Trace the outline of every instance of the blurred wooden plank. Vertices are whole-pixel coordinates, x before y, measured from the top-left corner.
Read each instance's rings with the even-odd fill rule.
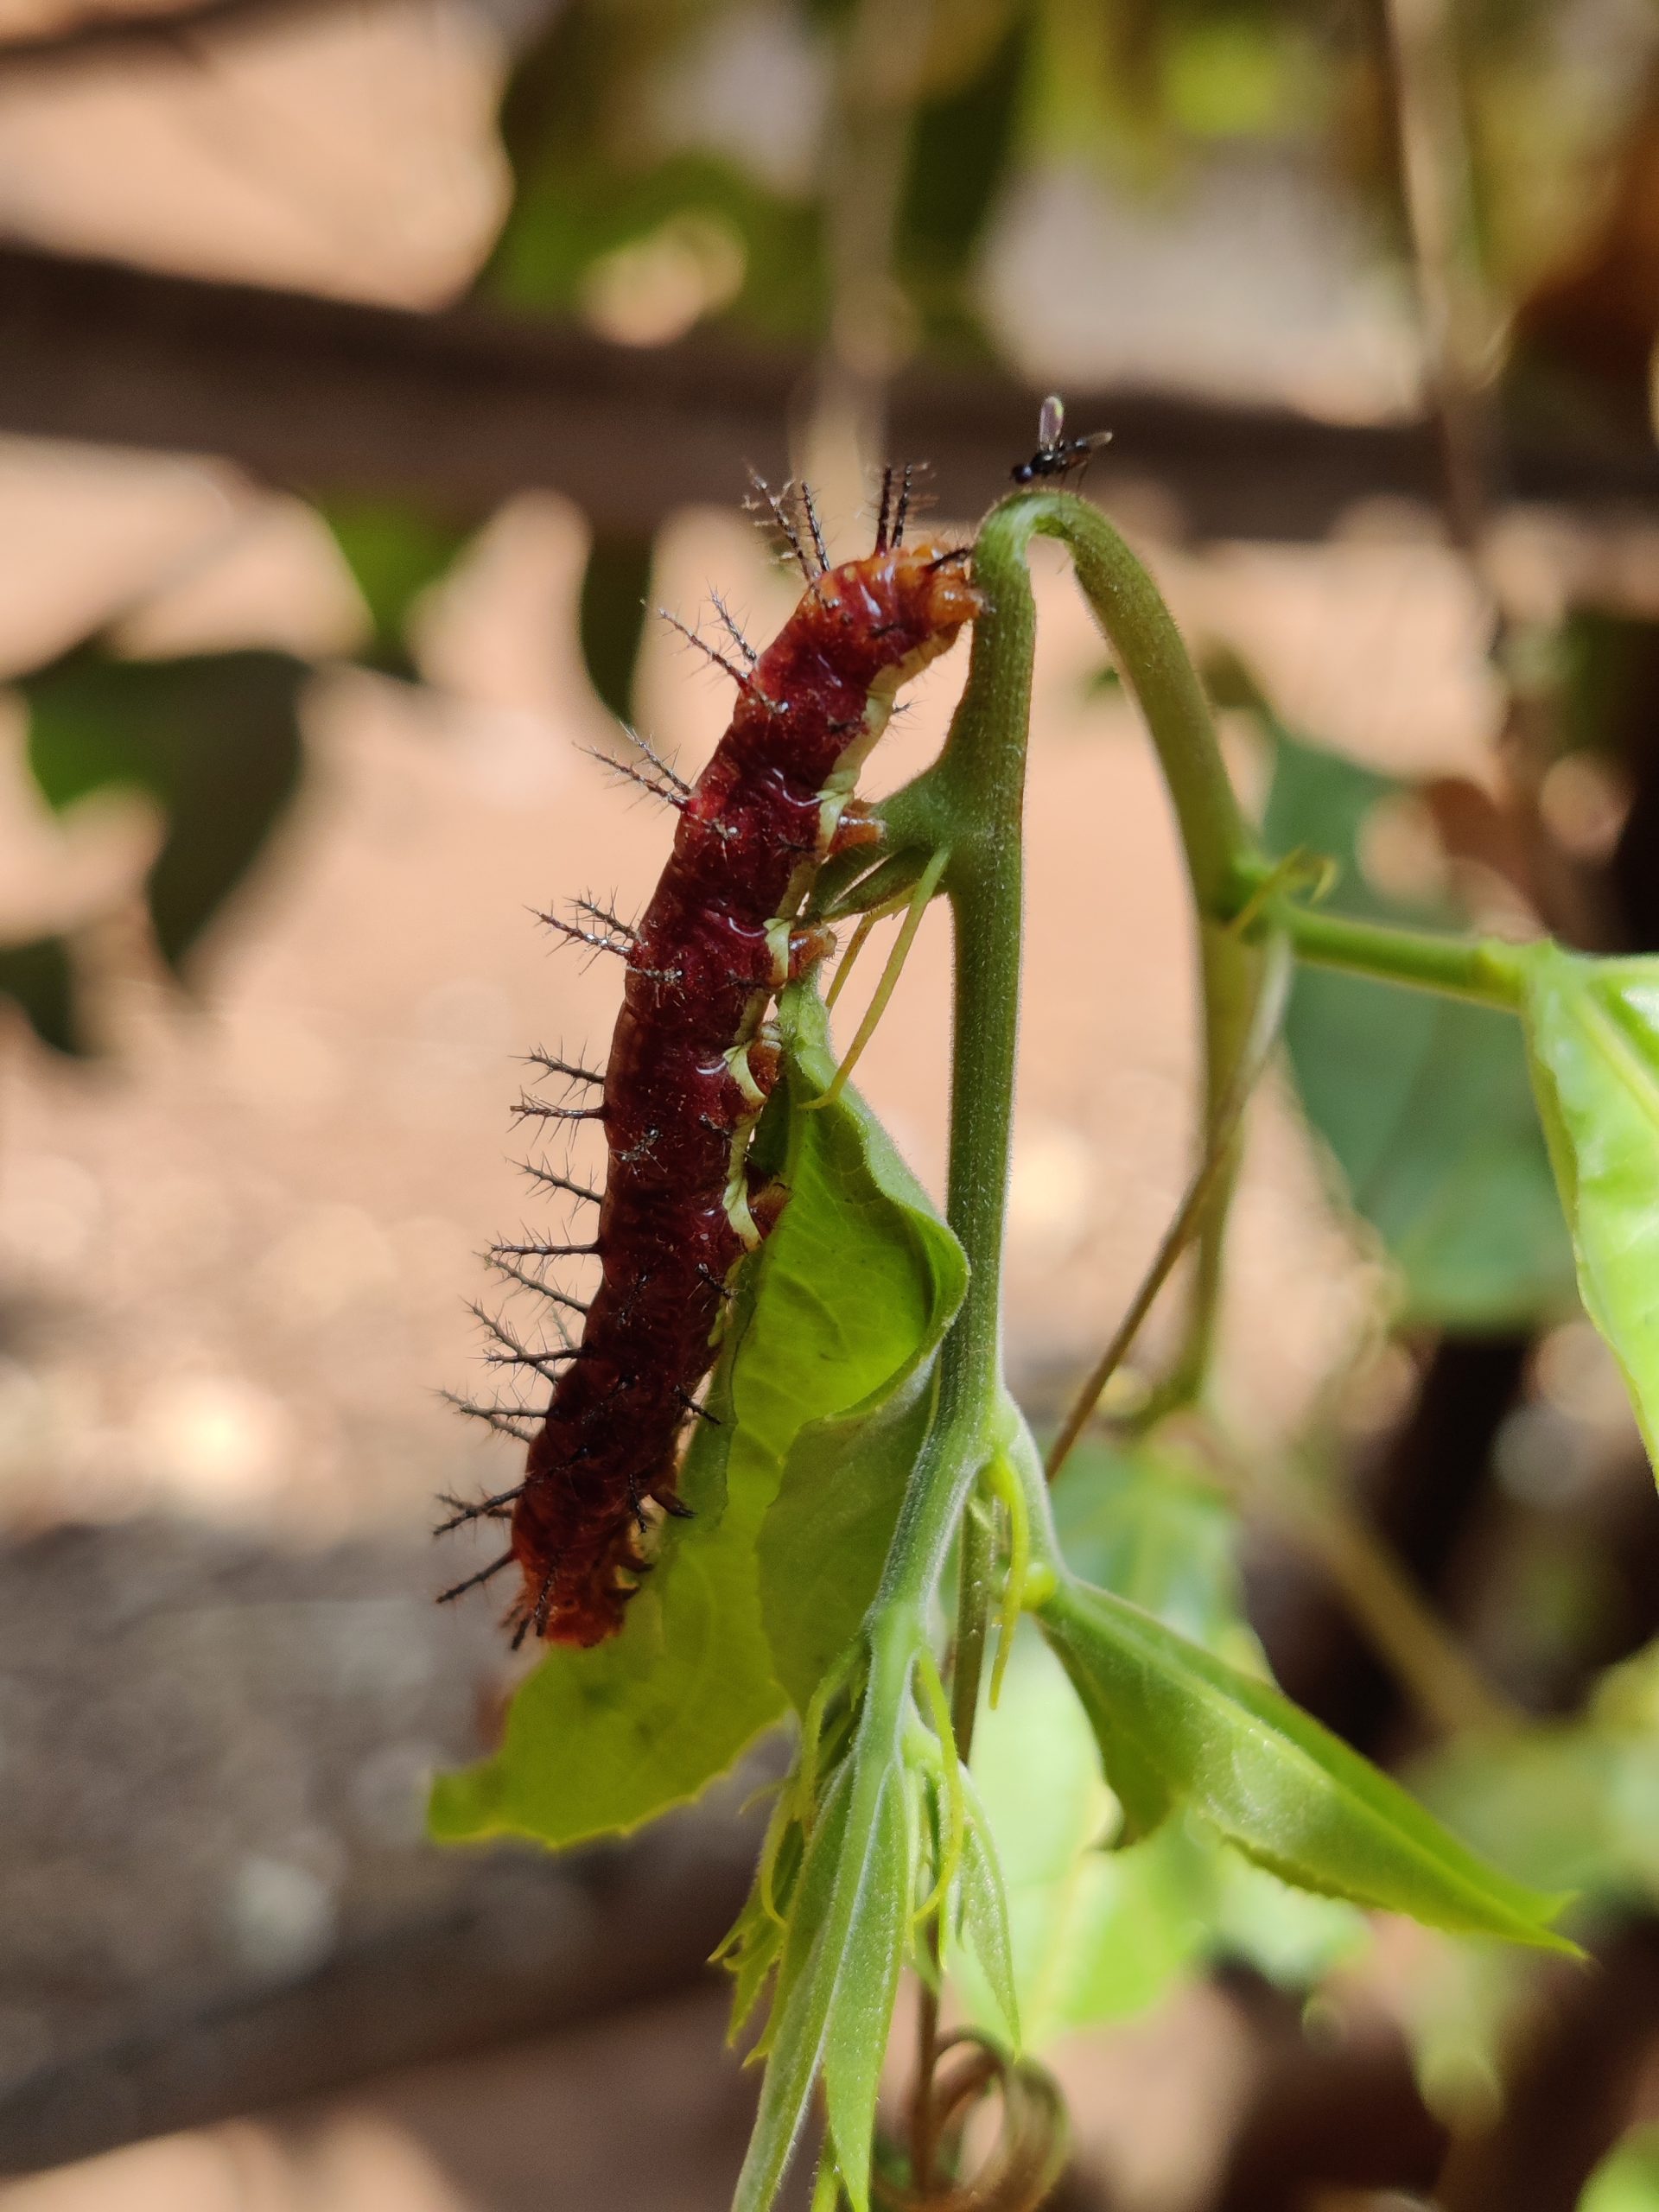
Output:
[[[756,1839],[747,1828],[727,1840],[703,1830],[695,1848],[646,1843],[613,1859],[587,1853],[558,1875],[492,1859],[468,1871],[446,1916],[394,1929],[292,1985],[241,1990],[192,2012],[161,2011],[129,2033],[38,2070],[0,2096],[0,2175],[35,2172],[136,2141],[333,2093],[406,2066],[447,2060],[588,2020],[704,1981],[718,2005],[717,1980],[706,1961],[742,1904]]]
[[[687,503],[732,504],[748,464],[781,474],[806,364],[706,334],[653,351],[619,347],[574,327],[508,315],[476,302],[429,315],[163,273],[14,245],[0,248],[0,431],[228,457],[264,480],[307,493],[410,497],[470,517],[530,486],[565,493],[607,527],[647,530]],[[1115,429],[1112,451],[1096,465],[1088,489],[1104,500],[1124,481],[1152,482],[1172,499],[1192,536],[1316,539],[1357,500],[1433,498],[1434,440],[1424,424],[1342,426],[1281,410],[1147,392],[1070,393],[1071,419]],[[1007,378],[923,372],[902,378],[893,394],[891,449],[931,460],[940,510],[961,517],[982,512],[1031,447],[1039,395]],[[1659,514],[1659,456],[1649,444],[1516,427],[1510,442],[1508,493],[1588,513]]]
[[[78,4],[69,0],[54,14],[44,11],[35,22],[14,20],[0,26],[0,79],[10,83],[31,73],[38,77],[55,70],[79,71],[89,65],[108,68],[192,54],[198,37],[228,29],[257,33],[310,16],[339,12],[339,0],[114,0],[114,4]]]
[[[527,1845],[440,1851],[421,1830],[424,1773],[475,1755],[505,1684],[505,1648],[492,1606],[436,1609],[430,1546],[389,1535],[305,1552],[224,1529],[154,1520],[54,1531],[0,1552],[0,1698],[7,1770],[0,1805],[0,2173],[27,2172],[551,2028],[696,1981],[747,1891],[759,1829],[735,1815],[741,1783],[637,1840],[556,1856]]]
[[[253,24],[321,3],[320,0],[174,0],[162,5],[65,6],[56,16],[9,25],[0,34],[0,76],[16,76],[27,70],[81,66],[84,62],[123,63],[167,50],[185,37],[231,22]]]

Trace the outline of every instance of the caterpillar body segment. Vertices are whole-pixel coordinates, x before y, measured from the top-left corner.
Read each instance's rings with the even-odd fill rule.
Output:
[[[775,1185],[751,1190],[749,1135],[779,1072],[779,1046],[766,1020],[777,989],[823,956],[834,934],[796,918],[825,857],[874,833],[850,794],[900,685],[946,649],[977,609],[965,562],[936,542],[887,543],[868,557],[811,573],[817,532],[796,545],[810,580],[798,608],[769,647],[730,671],[740,688],[732,721],[702,775],[679,798],[672,853],[649,905],[629,931],[590,907],[625,958],[624,993],[597,1104],[586,1110],[603,1128],[609,1157],[594,1242],[601,1268],[573,1356],[560,1364],[511,1510],[512,1553],[523,1582],[511,1617],[518,1636],[590,1646],[619,1631],[642,1570],[645,1504],[674,1513],[682,1431],[702,1413],[695,1395],[712,1365],[734,1265],[771,1230],[785,1195]]]

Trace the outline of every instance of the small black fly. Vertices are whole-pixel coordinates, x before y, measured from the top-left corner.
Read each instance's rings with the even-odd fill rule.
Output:
[[[1040,479],[1057,478],[1063,481],[1071,473],[1085,467],[1094,454],[1109,442],[1113,434],[1108,429],[1071,439],[1064,436],[1065,406],[1058,395],[1051,395],[1043,401],[1039,414],[1038,448],[1030,459],[1013,467],[1011,477],[1015,485],[1025,486]]]

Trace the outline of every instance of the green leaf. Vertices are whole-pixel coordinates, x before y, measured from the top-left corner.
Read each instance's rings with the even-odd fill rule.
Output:
[[[807,1117],[828,1122],[842,1216],[825,1210],[817,1274],[804,1248],[799,1271],[802,1326],[810,1326],[824,1284],[844,1281],[853,1294],[842,1301],[836,1354],[852,1393],[862,1378],[847,1413],[803,1427],[790,1450],[760,1541],[760,1599],[778,1678],[798,1708],[804,1711],[829,1664],[847,1647],[875,1592],[908,1478],[930,1426],[935,1405],[933,1359],[967,1290],[967,1264],[960,1246],[861,1098],[849,1088],[832,1113]],[[794,1047],[803,1086],[821,1094],[835,1073],[820,1007],[813,998],[801,1001],[802,1023]],[[855,1223],[864,1229],[855,1259],[848,1238]]]
[[[1650,2126],[1635,2132],[1618,2145],[1594,2171],[1580,2197],[1578,2212],[1659,2212],[1659,2128]]]
[[[873,1695],[866,1702],[859,1738],[832,1786],[811,1835],[792,1904],[767,2040],[767,2063],[757,2118],[738,2186],[733,2212],[769,2212],[809,2108],[813,2083],[833,2042],[837,2045],[843,2128],[836,2134],[836,2161],[849,2192],[868,2191],[868,2139],[858,2138],[867,2067],[852,2048],[857,2035],[874,2044],[878,2069],[892,1999],[882,2012],[882,1990],[900,1963],[912,1879],[892,1699]],[[897,1929],[893,1910],[895,1889],[902,1900]]]
[[[1122,1599],[1066,1579],[1041,1608],[1042,1626],[1073,1681],[1096,1732],[1109,1779],[1117,1791],[1125,1754],[1138,1788],[1150,1775],[1171,1799],[1186,1803],[1249,1857],[1287,1881],[1318,1892],[1408,1914],[1432,1925],[1570,1951],[1546,1924],[1564,1902],[1527,1889],[1478,1859],[1396,1786],[1266,1684],[1238,1671]]]
[[[973,1779],[964,1771],[961,1780],[969,1817],[959,1878],[962,1925],[996,2015],[995,2025],[1016,2053],[1021,2044],[1020,2005],[1006,1887],[987,1813]]]
[[[1626,1381],[1650,1459],[1659,1468],[1659,958],[1591,960],[1546,943],[1527,948],[1523,1014],[1538,1103],[1577,1258],[1579,1286],[1585,1308],[1615,1353]]]
[[[939,1305],[938,1275],[960,1286],[962,1263],[946,1232],[889,1194],[900,1173],[885,1137],[849,1091],[828,1109],[790,1113],[784,1177],[792,1193],[778,1226],[741,1276],[728,1343],[708,1400],[720,1426],[698,1423],[683,1470],[681,1491],[693,1516],[665,1524],[657,1567],[630,1608],[626,1631],[588,1651],[554,1647],[514,1697],[501,1750],[491,1759],[436,1781],[429,1815],[433,1834],[451,1841],[499,1833],[529,1834],[555,1846],[634,1827],[695,1796],[732,1764],[785,1706],[763,1613],[758,1543],[794,1445],[808,1425],[878,1408],[927,1353],[922,1332]],[[820,1094],[831,1071],[817,1000],[807,993],[796,1004],[800,1028],[788,1082],[791,1106]]]
[[[368,609],[372,626],[372,642],[367,658],[373,664],[400,676],[415,673],[406,645],[406,628],[416,600],[448,570],[478,525],[474,518],[460,524],[407,501],[333,499],[319,507]]]
[[[1074,1571],[1253,1672],[1266,1672],[1256,1642],[1245,1620],[1235,1558],[1236,1516],[1178,1452],[1152,1443],[1130,1452],[1089,1442],[1075,1452],[1054,1495],[1053,1508],[1063,1554]],[[1158,1775],[1145,1767],[1131,1743],[1120,1739],[1109,1770],[1122,1810],[1121,1840],[1132,1843],[1151,1834],[1170,1811],[1171,1799]]]
[[[1459,1329],[1516,1326],[1571,1304],[1570,1254],[1527,1083],[1524,1051],[1507,1014],[1306,966],[1295,978],[1284,1029],[1288,1054],[1306,1114],[1329,1150],[1354,1209],[1372,1226],[1401,1271],[1408,1318]],[[1271,851],[1306,849],[1335,859],[1341,872],[1328,902],[1333,912],[1357,918],[1441,927],[1460,925],[1449,909],[1387,900],[1364,883],[1358,851],[1366,817],[1406,787],[1290,736],[1256,694],[1245,698],[1274,741],[1274,775],[1262,831]]]
[[[741,2037],[780,1955],[785,1929],[758,1896],[752,1896],[716,1956],[729,1961],[734,1983],[728,2041],[734,2045]]]
[[[585,566],[579,604],[579,640],[588,677],[601,701],[620,722],[629,723],[636,666],[643,635],[652,570],[653,540],[650,533],[595,528]]]
[[[296,707],[309,666],[283,653],[255,651],[157,661],[120,660],[89,647],[23,680],[21,687],[29,709],[29,765],[44,797],[59,810],[101,788],[123,787],[145,791],[158,802],[166,817],[165,837],[147,882],[148,901],[159,950],[175,971],[188,966],[204,931],[259,854],[297,791],[303,761]]]
[[[70,1057],[90,1057],[96,1049],[86,1030],[69,949],[62,937],[52,937],[0,948],[0,997],[10,998],[21,1010],[38,1039],[56,1052]]]
[[[599,1834],[626,1834],[695,1796],[728,1769],[784,1709],[758,1612],[753,1544],[780,1450],[775,1433],[752,1427],[740,1434],[734,1427],[744,1356],[761,1330],[752,1292],[736,1304],[740,1352],[718,1372],[707,1400],[721,1428],[700,1424],[687,1455],[680,1491],[695,1516],[664,1528],[655,1571],[630,1609],[625,1632],[588,1651],[554,1646],[512,1698],[501,1749],[487,1761],[435,1778],[429,1813],[429,1833],[445,1842],[518,1833],[559,1847]]]
[[[839,2171],[855,2212],[868,2212],[870,2167],[877,2095],[899,1973],[907,1951],[912,1878],[908,1829],[902,1801],[903,1778],[894,1775],[882,1790],[877,1815],[874,1846],[859,1905],[836,1980],[824,2044],[823,2070],[828,2120]]]
[[[761,1603],[776,1675],[798,1709],[804,1711],[825,1672],[854,1636],[878,1586],[908,1478],[931,1427],[938,1392],[931,1364],[900,1381],[893,1396],[876,1408],[805,1428],[791,1448],[775,1503],[761,1529],[759,1550]],[[901,1296],[927,1287],[910,1275]]]
[[[1020,1631],[999,1708],[980,1718],[973,1770],[1005,1876],[1015,1990],[1028,2044],[1040,2050],[1065,2033],[1139,2015],[1211,1955],[1243,1958],[1286,1986],[1306,1986],[1366,1941],[1367,1925],[1348,1905],[1289,1887],[1247,1859],[1195,1818],[1167,1820],[1153,1836],[1127,1847],[1106,1848],[1119,1829],[1120,1810],[1102,1777],[1100,1753],[1087,1715],[1058,1659],[1030,1627]],[[956,1974],[974,2018],[995,2031],[1001,2027],[1001,2009],[975,1947],[976,1956],[957,1961]]]

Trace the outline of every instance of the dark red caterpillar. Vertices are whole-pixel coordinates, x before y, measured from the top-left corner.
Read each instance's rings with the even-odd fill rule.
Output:
[[[627,970],[623,1003],[603,1077],[545,1058],[543,1065],[601,1090],[595,1107],[531,1109],[601,1121],[610,1156],[594,1239],[587,1246],[499,1246],[494,1255],[511,1275],[569,1306],[530,1268],[569,1250],[597,1253],[602,1269],[577,1342],[537,1352],[491,1321],[496,1361],[526,1367],[553,1385],[533,1434],[512,1413],[485,1415],[530,1443],[521,1485],[459,1511],[446,1525],[512,1511],[511,1549],[445,1596],[452,1597],[518,1562],[524,1580],[511,1615],[517,1633],[587,1647],[618,1631],[641,1569],[646,1501],[675,1514],[679,1436],[713,1361],[732,1268],[766,1234],[784,1194],[753,1189],[746,1157],[751,1131],[778,1073],[779,1048],[765,1021],[774,993],[830,949],[832,934],[796,921],[822,861],[859,834],[847,810],[860,766],[885,727],[898,686],[948,648],[978,603],[963,572],[967,550],[902,541],[904,493],[889,536],[890,471],[873,555],[830,569],[810,499],[802,502],[817,558],[812,561],[782,501],[766,497],[809,582],[799,606],[770,647],[757,658],[728,622],[747,665],[721,661],[740,685],[734,720],[696,784],[663,791],[681,814],[671,856],[640,922],[632,931],[600,908],[582,907],[603,933],[556,924],[569,934],[624,951]]]

